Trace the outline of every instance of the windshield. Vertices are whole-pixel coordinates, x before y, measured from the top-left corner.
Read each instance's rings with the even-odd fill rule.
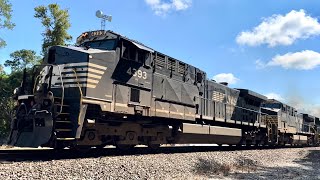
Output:
[[[86,42],[79,46],[85,47],[88,47],[98,49],[110,50],[114,50],[115,49],[116,41],[115,39],[107,39],[109,40],[104,40],[94,41]]]

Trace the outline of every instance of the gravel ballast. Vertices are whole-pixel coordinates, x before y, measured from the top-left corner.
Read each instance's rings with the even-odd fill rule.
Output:
[[[254,150],[229,151],[193,152],[188,153],[160,154],[129,155],[119,156],[105,156],[85,158],[67,159],[27,161],[14,162],[10,161],[0,161],[0,175],[1,179],[95,179],[309,179],[320,179],[320,147],[309,147],[307,148],[294,148],[276,149]]]

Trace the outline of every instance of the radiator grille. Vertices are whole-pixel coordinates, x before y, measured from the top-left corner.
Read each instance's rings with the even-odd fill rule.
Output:
[[[216,102],[224,102],[225,100],[225,94],[217,91],[213,91],[212,96],[212,100]]]
[[[175,71],[176,65],[176,61],[173,59],[169,58],[168,60],[168,64],[167,68],[170,70]]]
[[[161,55],[158,54],[156,57],[156,59],[155,63],[157,67],[165,67],[165,57]]]
[[[185,73],[185,64],[181,62],[179,62],[178,71],[178,73],[183,74]]]

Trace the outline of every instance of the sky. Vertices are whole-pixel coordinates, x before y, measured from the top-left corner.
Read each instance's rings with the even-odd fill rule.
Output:
[[[95,15],[96,10],[100,10],[109,15],[113,16],[112,22],[106,22],[106,28],[114,31],[141,42],[156,50],[204,70],[207,74],[207,78],[214,79],[219,82],[228,81],[230,87],[250,89],[259,93],[285,102],[305,111],[320,115],[320,85],[319,81],[320,51],[319,41],[320,35],[320,0],[301,1],[281,0],[261,0],[257,1],[247,0],[115,0],[93,0],[89,1],[79,0],[8,0],[12,3],[13,13],[13,21],[17,26],[12,30],[0,29],[0,37],[7,41],[7,47],[0,49],[0,64],[9,58],[9,54],[17,50],[24,49],[34,50],[40,54],[42,39],[41,34],[44,30],[39,19],[34,18],[34,7],[41,5],[47,5],[51,3],[58,3],[62,9],[68,9],[70,16],[71,27],[68,32],[74,37],[71,45],[82,32],[101,29],[99,20]]]

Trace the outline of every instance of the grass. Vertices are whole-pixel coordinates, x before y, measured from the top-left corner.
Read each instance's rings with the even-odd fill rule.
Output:
[[[199,158],[198,160],[194,166],[194,170],[197,174],[202,175],[208,176],[219,175],[227,176],[230,175],[232,169],[237,171],[241,171],[247,173],[251,173],[257,171],[258,166],[258,162],[248,158],[244,157],[239,157],[236,161],[235,163],[230,164],[222,163],[218,162],[213,159],[207,159]]]
[[[206,176],[215,175],[221,175],[228,176],[231,170],[231,166],[226,164],[222,164],[217,162],[213,160],[202,159],[200,158],[197,163],[196,163],[194,168],[195,172],[201,175],[208,175]]]

